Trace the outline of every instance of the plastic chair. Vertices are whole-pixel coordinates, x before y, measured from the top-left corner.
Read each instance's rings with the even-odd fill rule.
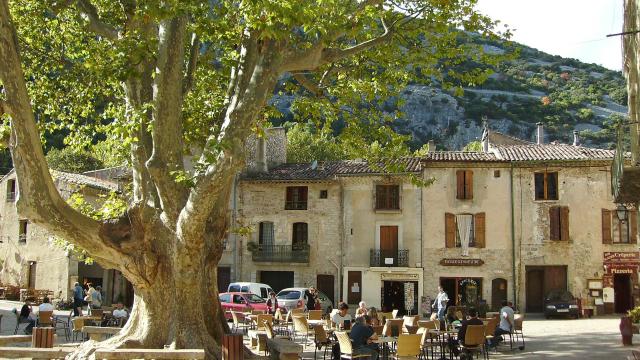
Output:
[[[322,318],[322,310],[309,310],[308,313],[308,320],[321,320]]]
[[[396,359],[414,359],[420,356],[422,352],[421,344],[423,335],[415,334],[402,334],[398,336],[397,347],[396,353],[394,357]]]
[[[41,311],[38,313],[38,317],[37,326],[40,327],[53,327],[53,311]]]
[[[346,332],[336,332],[335,334],[338,340],[339,345],[340,349],[340,358],[351,359],[369,357],[369,354],[354,354],[352,344],[350,338]]]
[[[75,318],[71,320],[72,322],[72,329],[73,341],[76,341],[78,333],[79,334],[81,334],[84,326],[84,319]]]
[[[263,322],[268,322],[272,327],[273,321],[273,316],[270,314],[258,314],[256,318],[256,330],[264,330],[264,327]]]
[[[468,325],[466,331],[464,344],[462,344],[462,348],[466,351],[472,353],[478,353],[483,352],[486,359],[488,359],[489,354],[485,347],[486,343],[485,325]]]
[[[308,340],[308,335],[313,334],[315,334],[313,329],[310,329],[306,318],[304,315],[299,315],[297,316],[293,316],[294,332],[294,338],[299,334],[304,336],[305,342]]]
[[[238,328],[242,328],[244,334],[248,329],[248,324],[245,324],[247,323],[243,321],[241,322],[238,317],[237,312],[233,311],[231,311],[232,318],[233,322],[233,327],[234,327],[233,331],[236,332]]]
[[[326,359],[327,354],[328,350],[332,348],[337,342],[329,339],[327,333],[322,325],[313,325],[314,333],[314,341],[315,345],[314,350],[314,359],[316,359],[317,350],[321,350],[324,349],[323,359]]]
[[[520,350],[524,350],[525,346],[525,341],[523,333],[523,325],[524,315],[520,314],[515,314],[514,317],[514,325],[511,333],[510,336],[512,345],[513,343],[513,337],[515,336],[517,342],[521,339],[522,344],[518,347]],[[513,345],[510,346],[513,348]]]
[[[401,334],[402,333],[403,319],[389,319],[391,320],[387,320],[384,326],[383,333],[386,336],[397,336]],[[398,330],[394,330],[394,328],[396,329]]]

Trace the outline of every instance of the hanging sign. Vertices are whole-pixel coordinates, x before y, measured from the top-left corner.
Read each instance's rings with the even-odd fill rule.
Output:
[[[640,252],[604,252],[603,257],[603,262],[610,264],[636,264],[640,263]]]
[[[484,260],[480,259],[458,258],[460,259],[441,259],[440,261],[440,265],[445,266],[480,266],[484,264]]]

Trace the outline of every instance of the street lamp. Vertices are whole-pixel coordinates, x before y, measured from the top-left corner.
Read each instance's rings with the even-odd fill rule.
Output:
[[[628,211],[626,207],[622,204],[619,204],[616,209],[617,216],[619,220],[623,222],[627,220],[628,216]]]

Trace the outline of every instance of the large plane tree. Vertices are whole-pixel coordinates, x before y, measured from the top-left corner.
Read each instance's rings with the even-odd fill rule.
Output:
[[[435,82],[452,86],[478,82],[490,74],[483,65],[496,59],[481,47],[482,39],[496,38],[495,22],[474,11],[474,0],[208,0],[204,1],[106,0],[0,0],[0,114],[4,122],[3,141],[10,150],[19,184],[18,209],[22,215],[91,255],[102,266],[119,270],[133,285],[136,295],[130,319],[120,334],[102,343],[85,345],[78,357],[87,356],[96,346],[161,348],[167,343],[176,348],[205,348],[208,358],[219,358],[221,337],[229,330],[217,298],[216,267],[222,253],[222,240],[235,224],[229,224],[228,207],[234,176],[244,168],[244,141],[253,134],[259,135],[270,119],[276,115],[268,100],[276,93],[295,95],[297,103],[292,108],[299,120],[312,121],[317,129],[337,129],[331,125],[337,121],[345,144],[364,153],[381,153],[399,143],[389,125],[396,110],[384,111],[384,104],[412,81]],[[65,134],[67,145],[79,148],[96,141],[109,142],[109,147],[126,154],[133,174],[126,212],[113,219],[97,219],[72,208],[56,190],[43,151],[43,134]],[[193,169],[185,169],[183,157],[196,154]]]

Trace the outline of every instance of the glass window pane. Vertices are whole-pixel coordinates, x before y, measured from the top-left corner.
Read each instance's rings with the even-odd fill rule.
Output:
[[[545,199],[544,188],[544,173],[535,173],[535,199],[538,200],[543,200]]]
[[[557,190],[558,184],[558,173],[556,172],[549,172],[551,173],[547,173],[547,199],[550,200],[557,200],[558,198],[558,194]]]

